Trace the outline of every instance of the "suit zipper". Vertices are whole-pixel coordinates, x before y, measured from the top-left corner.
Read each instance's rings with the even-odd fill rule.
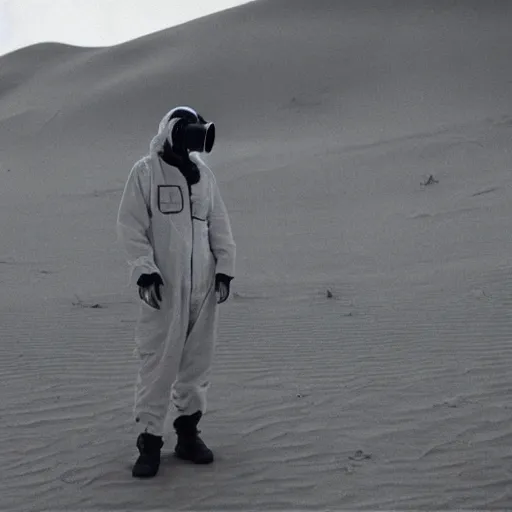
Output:
[[[193,283],[193,275],[194,267],[193,263],[194,247],[194,223],[192,207],[192,193],[190,184],[188,185],[189,193],[189,201],[190,215],[191,225],[192,243],[191,247],[190,266],[190,289],[189,308],[189,312],[192,307]]]

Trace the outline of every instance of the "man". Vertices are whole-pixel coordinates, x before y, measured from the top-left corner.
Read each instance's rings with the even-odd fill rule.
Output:
[[[160,123],[158,132],[151,142],[149,154],[137,161],[129,174],[120,203],[117,221],[118,236],[126,252],[132,281],[137,284],[141,301],[135,335],[139,366],[135,390],[134,417],[141,429],[136,442],[139,454],[132,471],[133,477],[154,477],[158,472],[163,441],[163,429],[170,401],[180,414],[173,423],[177,436],[175,452],[178,457],[200,464],[213,462],[213,453],[198,435],[197,426],[206,409],[206,398],[216,333],[217,305],[227,300],[230,293],[230,283],[234,276],[235,248],[229,218],[214,175],[199,157],[198,152],[211,150],[214,138],[214,125],[206,121],[191,107],[176,107],[166,114]]]

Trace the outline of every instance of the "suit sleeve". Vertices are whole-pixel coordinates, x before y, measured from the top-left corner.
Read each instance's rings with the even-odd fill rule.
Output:
[[[130,283],[136,282],[142,274],[160,273],[154,259],[154,250],[148,236],[150,225],[150,187],[149,174],[146,164],[141,161],[135,164],[128,177],[120,202],[117,219],[117,232],[118,240],[124,249],[130,271]]]
[[[216,260],[216,273],[234,277],[235,273],[235,268],[236,246],[233,237],[228,213],[215,178],[212,173],[212,207],[208,218],[210,245]]]

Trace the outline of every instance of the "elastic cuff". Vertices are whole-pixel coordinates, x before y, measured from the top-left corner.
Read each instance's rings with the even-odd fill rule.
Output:
[[[153,284],[158,284],[162,285],[163,283],[161,276],[157,273],[154,273],[150,274],[142,274],[137,281],[137,285],[143,287],[147,287]]]
[[[217,273],[216,276],[216,281],[217,283],[221,282],[229,286],[231,281],[234,279],[232,276],[229,276],[223,273]]]

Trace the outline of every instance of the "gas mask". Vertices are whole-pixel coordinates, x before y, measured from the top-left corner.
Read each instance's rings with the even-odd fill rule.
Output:
[[[205,121],[203,117],[193,110],[187,107],[183,107],[175,109],[169,119],[168,132],[168,139],[172,148],[176,153],[201,152],[211,153],[215,140],[215,127],[214,123]]]

